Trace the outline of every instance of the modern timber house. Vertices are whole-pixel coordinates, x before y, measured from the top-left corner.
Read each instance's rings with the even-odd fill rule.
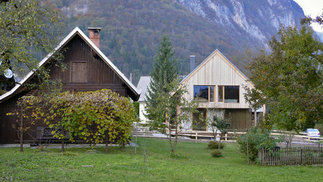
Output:
[[[207,57],[201,64],[195,67],[195,56],[190,56],[190,62],[191,72],[181,81],[181,85],[187,89],[187,93],[183,96],[188,100],[196,99],[198,103],[198,113],[187,113],[183,107],[182,109],[183,113],[190,115],[190,120],[182,123],[182,131],[210,131],[211,129],[206,123],[201,121],[202,116],[204,121],[208,118],[213,119],[213,116],[218,116],[229,120],[230,124],[230,129],[238,130],[242,130],[252,127],[251,110],[244,97],[245,91],[244,86],[250,87],[254,87],[247,76],[245,75],[217,49],[212,54]],[[139,115],[141,123],[145,123],[149,120],[145,117],[146,111],[145,107],[146,103],[146,96],[150,81],[150,76],[142,76],[139,81],[137,89],[142,91],[139,101]]]
[[[92,91],[102,89],[110,89],[121,96],[130,97],[132,100],[137,101],[140,95],[136,88],[114,64],[103,54],[99,48],[100,42],[100,28],[94,27],[89,27],[89,38],[77,27],[76,27],[63,39],[53,52],[49,54],[39,62],[39,67],[44,67],[49,70],[50,79],[55,80],[61,80],[62,84],[62,90],[74,92],[81,91]],[[31,71],[12,89],[6,93],[0,96],[0,143],[12,143],[17,142],[18,139],[16,117],[14,116],[8,116],[7,113],[13,112],[16,107],[16,103],[19,98],[25,95],[32,95],[39,91],[35,90],[31,90],[26,87],[26,84],[35,83],[37,84],[37,79],[34,72]],[[55,67],[51,61],[52,56],[58,51],[63,50],[64,48],[62,62],[66,67],[65,71],[60,67]],[[37,139],[37,130],[32,135],[27,137],[31,140]]]
[[[245,91],[244,87],[254,87],[246,75],[245,75],[231,62],[218,50],[216,50],[208,56],[204,61],[194,69],[195,63],[195,57],[191,55],[191,67],[192,71],[181,81],[181,85],[186,87],[188,92],[183,96],[188,100],[195,99],[198,103],[198,113],[186,113],[191,115],[191,120],[182,124],[182,131],[210,131],[211,129],[203,120],[207,118],[213,119],[214,116],[222,117],[229,120],[230,124],[230,129],[243,130],[249,128],[252,124],[250,108],[244,97]],[[182,111],[185,113],[185,109]]]

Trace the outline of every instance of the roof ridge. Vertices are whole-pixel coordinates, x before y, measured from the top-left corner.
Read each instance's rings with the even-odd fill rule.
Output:
[[[84,33],[79,27],[75,27],[55,48],[52,52],[48,53],[39,63],[37,69],[35,70],[30,71],[24,78],[17,83],[16,83],[15,87],[11,89],[11,90],[0,96],[0,102],[12,95],[27,81],[34,75],[35,71],[46,63],[53,54],[54,54],[65,45],[77,34],[91,47],[93,48],[106,64],[112,68],[121,78],[129,87],[129,88],[139,96],[141,94],[140,93],[137,89],[126,77],[102,52]]]

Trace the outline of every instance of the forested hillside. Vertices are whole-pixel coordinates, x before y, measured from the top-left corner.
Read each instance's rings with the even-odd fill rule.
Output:
[[[64,34],[68,33],[76,26],[80,27],[83,31],[87,32],[87,27],[92,26],[98,26],[102,27],[100,48],[128,77],[131,72],[134,74],[134,83],[138,80],[139,76],[149,74],[152,69],[152,62],[158,47],[161,36],[167,34],[172,41],[180,67],[182,74],[187,74],[189,70],[189,55],[194,53],[197,57],[197,62],[201,61],[207,57],[213,50],[218,49],[222,52],[238,66],[242,69],[249,60],[247,56],[243,56],[245,49],[252,49],[256,50],[266,47],[267,40],[276,32],[280,24],[289,25],[298,24],[300,16],[304,16],[302,10],[291,0],[278,1],[274,0],[262,0],[253,1],[231,0],[229,1],[223,0],[106,0],[47,0],[57,8],[64,14],[65,25]],[[270,12],[272,17],[268,17]],[[279,15],[276,19],[275,14]]]

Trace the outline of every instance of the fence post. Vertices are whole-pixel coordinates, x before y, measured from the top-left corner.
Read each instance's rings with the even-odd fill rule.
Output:
[[[261,152],[261,164],[264,165],[265,164],[265,160],[263,159],[265,158],[264,155],[265,157],[264,150],[262,147]]]
[[[302,154],[303,152],[301,147],[300,151],[301,150],[300,152],[301,156],[301,164],[300,162],[301,166],[303,162],[302,159]]]
[[[20,118],[20,129],[19,127],[20,131],[20,152],[23,152],[23,130],[24,132],[23,125],[24,125],[23,118],[23,107],[21,106],[19,106],[19,110],[20,114],[19,112],[20,116],[19,114]]]
[[[197,135],[198,135],[196,130],[195,135],[195,140],[197,140]]]

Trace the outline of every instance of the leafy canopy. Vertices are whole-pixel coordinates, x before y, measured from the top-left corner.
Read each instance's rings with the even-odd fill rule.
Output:
[[[53,47],[57,45],[56,37],[59,37],[59,15],[46,4],[42,3],[38,0],[11,0],[7,1],[0,1],[0,71],[1,77],[6,69],[10,69],[18,76],[23,76],[28,71],[33,70],[38,67],[38,61],[46,54],[53,51]],[[43,69],[36,73],[43,76],[38,78],[48,79],[48,73]],[[0,85],[3,85],[6,79],[0,79]],[[57,58],[59,58],[57,53]]]
[[[263,51],[255,57],[253,61],[249,66],[251,74],[250,78],[253,82],[258,92],[254,91],[249,93],[248,97],[254,97],[256,93],[262,102],[266,103],[270,111],[266,119],[271,123],[282,129],[299,131],[309,127],[314,127],[315,123],[322,123],[323,97],[323,69],[322,71],[323,57],[322,52],[323,44],[314,38],[312,29],[305,25],[299,29],[296,27],[281,27],[277,37],[273,37],[269,44],[272,52],[268,55]]]
[[[210,124],[212,128],[214,127],[218,130],[223,134],[226,134],[228,131],[228,129],[230,125],[228,121],[227,120],[223,118],[218,116],[214,116],[213,119],[214,120],[210,122]]]
[[[18,104],[23,109],[22,113],[25,119],[25,126],[30,127],[36,124],[35,122],[41,123],[43,122],[52,129],[54,137],[60,139],[66,138],[66,131],[69,135],[68,139],[73,143],[77,140],[81,140],[88,143],[95,144],[105,142],[116,142],[123,145],[130,141],[132,124],[136,119],[135,109],[129,99],[119,96],[116,92],[106,89],[96,91],[71,93],[65,92],[56,95],[36,96],[24,96],[19,99]]]

